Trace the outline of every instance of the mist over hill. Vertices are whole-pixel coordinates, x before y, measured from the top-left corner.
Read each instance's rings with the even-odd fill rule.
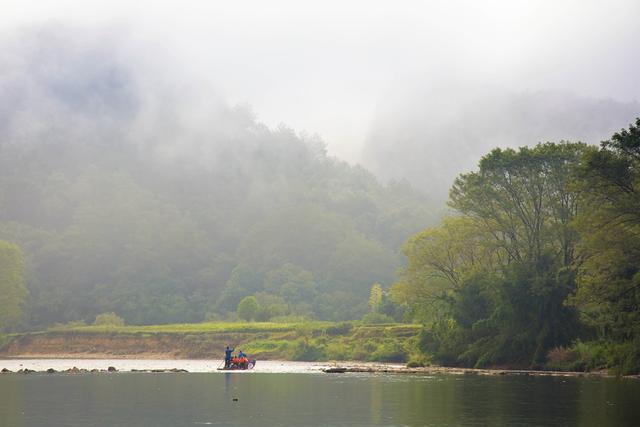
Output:
[[[382,179],[405,179],[440,202],[444,202],[455,177],[460,173],[472,170],[481,156],[495,147],[517,147],[549,141],[569,140],[597,144],[633,121],[640,110],[640,102],[623,102],[609,98],[592,98],[557,90],[531,91],[512,91],[497,87],[481,89],[458,86],[397,92],[384,98],[380,103],[363,152],[363,163]]]
[[[114,311],[133,324],[197,321],[228,315],[246,295],[257,295],[265,317],[297,315],[326,319],[351,319],[366,313],[368,292],[373,283],[392,284],[395,270],[402,264],[398,249],[407,237],[436,220],[438,207],[405,183],[382,185],[369,171],[328,156],[322,139],[297,133],[284,125],[273,130],[258,122],[248,106],[229,107],[212,89],[180,69],[181,65],[145,46],[136,46],[104,33],[72,30],[56,25],[27,31],[2,42],[0,62],[0,238],[18,243],[26,257],[29,295],[25,328],[78,320],[91,321],[99,313]]]

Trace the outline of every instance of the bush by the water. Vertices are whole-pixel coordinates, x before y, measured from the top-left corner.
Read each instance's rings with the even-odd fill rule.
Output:
[[[324,359],[324,350],[323,346],[319,346],[311,340],[300,338],[293,343],[293,349],[291,359],[298,361],[315,361]]]
[[[331,326],[326,329],[327,334],[332,336],[339,335],[345,335],[349,333],[352,329],[354,325],[350,322],[340,322],[336,324]]]
[[[94,325],[103,326],[124,326],[125,324],[124,319],[112,312],[107,313],[103,313],[96,316],[94,323]]]
[[[635,375],[640,374],[640,336],[631,341],[611,344],[610,346],[608,362],[610,366],[617,375]]]
[[[407,351],[395,340],[386,340],[379,344],[375,350],[368,359],[369,361],[401,363],[407,361],[408,357]]]
[[[592,371],[602,369],[611,369],[613,373],[620,375],[630,375],[640,373],[640,338],[633,341],[622,343],[615,343],[600,341],[584,342],[578,341],[570,347],[557,347],[549,351],[545,367],[552,370],[569,371]]]
[[[545,365],[547,369],[563,371],[591,371],[601,369],[605,369],[610,366],[607,355],[609,351],[607,344],[603,342],[584,342],[578,341],[570,347],[557,347],[550,350],[547,356],[547,361]]]

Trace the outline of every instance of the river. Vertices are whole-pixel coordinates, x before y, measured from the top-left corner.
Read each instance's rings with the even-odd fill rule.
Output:
[[[215,371],[215,362],[193,361],[190,365],[194,371],[202,363],[201,372],[179,373],[139,373],[133,372],[66,374],[0,374],[0,427],[147,426],[365,426],[605,426],[620,427],[640,425],[640,381],[605,378],[576,378],[508,376],[368,374],[327,374],[319,372],[316,364],[279,362],[263,364],[263,371],[222,373]],[[2,361],[2,367],[43,366],[53,361]],[[120,367],[148,367],[148,361],[121,361]],[[57,361],[61,367],[97,363],[103,368],[104,362]],[[184,367],[184,361],[155,361],[165,367]]]

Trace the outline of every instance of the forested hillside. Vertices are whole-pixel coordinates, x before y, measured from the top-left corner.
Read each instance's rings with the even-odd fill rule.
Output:
[[[229,108],[213,94],[191,82],[180,82],[185,93],[175,92],[175,82],[167,71],[142,72],[134,58],[108,44],[72,42],[58,32],[30,35],[16,45],[7,45],[2,60],[10,72],[0,74],[0,239],[17,243],[25,255],[28,296],[22,327],[33,327],[78,320],[92,321],[98,313],[114,312],[133,324],[190,322],[229,317],[244,296],[255,295],[260,303],[259,319],[293,315],[332,320],[360,318],[365,312],[372,283],[392,284],[395,270],[402,264],[399,249],[404,239],[434,220],[436,213],[424,196],[402,183],[383,186],[367,171],[328,156],[320,139],[298,134],[284,126],[274,130],[260,124],[246,107]]]

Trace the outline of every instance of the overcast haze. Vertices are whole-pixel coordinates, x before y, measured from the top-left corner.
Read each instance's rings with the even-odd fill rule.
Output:
[[[311,3],[291,1],[261,2],[124,2],[59,1],[51,3],[10,1],[3,4],[1,37],[20,47],[21,35],[46,30],[63,46],[65,39],[87,51],[92,45],[112,56],[109,60],[136,62],[135,69],[144,74],[148,91],[160,86],[175,85],[168,92],[188,91],[179,96],[185,111],[195,113],[203,103],[240,104],[251,108],[257,119],[273,129],[283,122],[298,131],[321,135],[330,153],[352,163],[362,163],[384,178],[407,178],[428,192],[429,174],[425,167],[440,163],[444,169],[430,172],[446,187],[452,176],[472,166],[478,157],[494,145],[523,145],[549,139],[581,139],[594,143],[629,123],[639,112],[640,38],[640,3],[633,1],[600,1],[408,2],[334,1]],[[39,50],[48,51],[46,37]],[[470,124],[478,130],[459,130]],[[510,120],[516,108],[518,119]],[[436,160],[445,152],[443,163]],[[448,141],[454,128],[456,136]]]

